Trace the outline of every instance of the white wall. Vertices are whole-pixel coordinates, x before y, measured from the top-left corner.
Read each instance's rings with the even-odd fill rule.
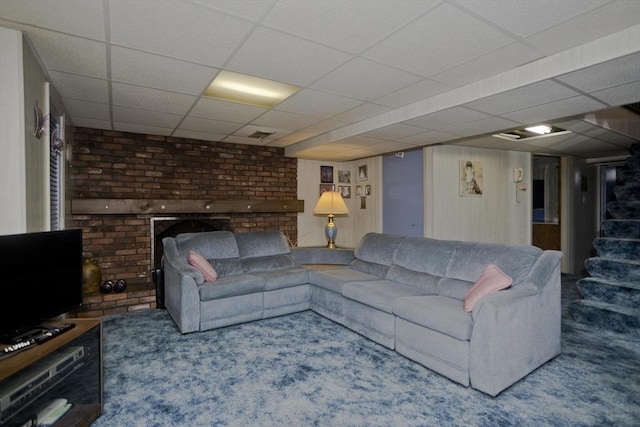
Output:
[[[22,36],[20,32],[6,28],[0,27],[0,93],[2,99],[0,103],[0,165],[0,234],[9,234],[25,232],[27,228],[26,217],[25,155],[25,136],[23,74],[22,45]]]
[[[48,191],[48,164],[49,136],[48,127],[39,140],[33,136],[34,122],[33,106],[36,100],[46,116],[49,103],[46,85],[46,77],[21,32],[0,27],[0,91],[2,98],[0,105],[0,199],[0,234],[10,234],[31,231],[49,230]]]
[[[531,235],[532,205],[530,192],[531,184],[531,153],[453,146],[438,146],[424,148],[425,168],[425,233],[427,237],[456,240],[519,244],[531,244]],[[482,197],[461,197],[459,189],[461,176],[460,160],[468,160],[482,164],[483,175],[482,180]],[[524,172],[523,184],[527,185],[527,191],[523,192],[516,189],[517,185],[513,180],[513,167],[522,167]]]
[[[351,198],[344,199],[349,211],[349,216],[338,216],[333,220],[338,229],[336,244],[340,247],[355,247],[365,233],[372,231],[382,231],[382,209],[381,202],[382,178],[381,174],[382,166],[382,157],[375,157],[361,160],[346,162],[335,162],[298,159],[298,198],[305,201],[305,211],[298,214],[298,246],[325,246],[327,242],[324,233],[324,228],[328,220],[325,215],[315,216],[312,212],[319,197],[320,173],[321,166],[332,166],[334,171],[334,182],[337,191],[339,185],[351,185]],[[371,194],[366,197],[366,209],[361,208],[361,201],[356,194],[357,185],[371,185]],[[351,172],[351,184],[338,184],[338,170],[346,170]],[[367,165],[367,181],[359,181],[358,173],[359,167]]]

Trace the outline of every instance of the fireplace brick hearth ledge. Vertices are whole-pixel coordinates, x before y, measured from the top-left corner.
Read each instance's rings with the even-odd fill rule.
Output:
[[[304,200],[298,200],[197,200],[191,199],[187,200],[163,199],[72,199],[71,210],[73,215],[102,214],[112,215],[123,214],[172,214],[219,213],[284,212],[291,213],[304,212]]]

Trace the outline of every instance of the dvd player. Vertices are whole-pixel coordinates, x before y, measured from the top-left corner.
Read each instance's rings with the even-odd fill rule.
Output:
[[[78,346],[69,348],[50,358],[38,362],[10,378],[0,388],[0,424],[4,424],[7,420],[83,365],[84,347]]]

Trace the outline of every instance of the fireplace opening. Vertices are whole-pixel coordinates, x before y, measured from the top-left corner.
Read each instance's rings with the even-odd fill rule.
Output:
[[[162,265],[163,248],[162,239],[166,237],[175,237],[180,234],[185,233],[190,233],[214,231],[232,231],[229,217],[204,217],[191,216],[189,217],[157,217],[151,218],[151,248],[152,276],[156,289],[156,307],[160,309],[164,309],[164,281]]]

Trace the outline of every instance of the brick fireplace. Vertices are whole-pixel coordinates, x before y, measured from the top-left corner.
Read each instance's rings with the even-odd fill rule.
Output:
[[[125,279],[128,284],[126,293],[92,293],[84,295],[84,306],[77,316],[88,317],[157,307],[153,273],[156,263],[157,244],[153,236],[153,224],[167,227],[166,218],[196,218],[236,232],[275,229],[282,230],[294,246],[297,241],[297,210],[302,203],[297,200],[297,160],[285,157],[282,148],[232,144],[83,128],[75,128],[73,152],[70,164],[70,181],[67,187],[71,202],[71,226],[83,229],[84,258],[96,259],[101,268],[103,281]],[[213,220],[224,220],[223,224]]]

